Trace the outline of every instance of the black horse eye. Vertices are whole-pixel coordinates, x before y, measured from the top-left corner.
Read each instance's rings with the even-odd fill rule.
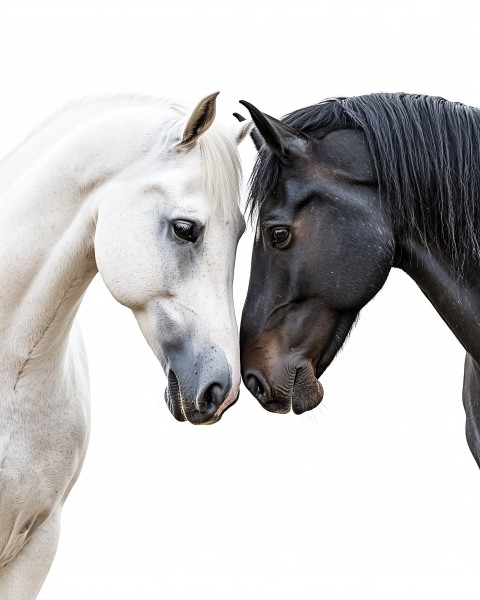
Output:
[[[272,245],[278,248],[285,248],[290,241],[291,233],[289,229],[285,227],[276,227],[271,229],[271,239]]]
[[[180,238],[191,242],[195,242],[198,237],[198,233],[196,233],[195,228],[195,224],[191,222],[179,220],[173,223],[173,228],[176,236]]]

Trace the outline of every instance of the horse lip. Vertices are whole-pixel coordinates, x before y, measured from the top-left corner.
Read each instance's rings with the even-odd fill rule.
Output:
[[[318,406],[323,399],[324,393],[323,386],[318,380],[313,365],[309,363],[297,367],[292,389],[291,400],[291,408],[295,414],[301,414]]]
[[[282,400],[272,400],[261,405],[266,410],[273,413],[280,414],[288,414],[291,410],[291,400],[284,401]]]
[[[168,407],[173,415],[178,421],[183,422],[187,420],[186,412],[185,411],[180,387],[178,379],[174,371],[170,370],[169,369],[167,387],[165,390],[165,399]]]
[[[231,390],[224,402],[220,406],[215,413],[213,418],[216,421],[211,421],[212,423],[218,421],[223,415],[226,411],[228,409],[235,404],[238,400],[240,393],[240,389],[238,389],[237,393],[233,395],[233,391]]]

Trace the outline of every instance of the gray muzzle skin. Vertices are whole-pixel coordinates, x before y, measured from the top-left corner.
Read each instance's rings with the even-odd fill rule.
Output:
[[[236,402],[238,395],[227,402],[232,386],[232,379],[231,368],[221,347],[209,344],[205,352],[199,351],[190,346],[172,344],[165,349],[166,362],[165,369],[168,379],[168,385],[165,391],[165,400],[174,417],[179,421],[188,421],[194,424],[213,424],[220,419],[224,411]]]

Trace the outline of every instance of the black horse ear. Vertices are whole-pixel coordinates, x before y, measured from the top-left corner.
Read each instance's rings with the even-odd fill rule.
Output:
[[[260,150],[263,145],[263,139],[258,132],[257,128],[253,128],[250,132],[250,136],[252,139],[257,150],[258,151]],[[236,112],[232,114],[238,121],[242,122],[246,120],[242,115]]]
[[[249,111],[254,122],[261,136],[270,149],[282,158],[286,159],[299,154],[303,154],[307,148],[308,139],[304,134],[296,130],[292,127],[262,112],[253,105],[246,101],[242,100],[239,102],[244,105]]]

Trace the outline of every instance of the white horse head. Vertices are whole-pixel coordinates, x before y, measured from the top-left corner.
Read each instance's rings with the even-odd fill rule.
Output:
[[[244,221],[239,208],[239,161],[236,145],[249,131],[250,123],[242,123],[235,133],[214,125],[216,93],[201,100],[190,116],[179,105],[169,109],[169,118],[163,119],[159,129],[154,113],[138,114],[145,131],[144,143],[136,146],[137,158],[126,169],[101,188],[97,196],[98,216],[94,243],[97,266],[108,289],[119,302],[132,309],[146,339],[161,363],[168,377],[165,399],[173,415],[179,420],[188,420],[193,423],[214,423],[238,397],[240,381],[238,338],[232,291],[234,265],[237,243],[244,230]],[[134,113],[128,126],[139,129]]]

